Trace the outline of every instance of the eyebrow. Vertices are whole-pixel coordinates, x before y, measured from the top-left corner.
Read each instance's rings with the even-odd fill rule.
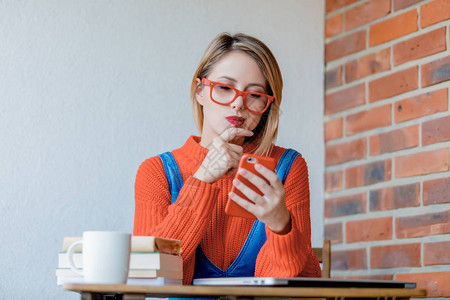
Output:
[[[219,76],[219,80],[221,78],[229,80],[235,82],[233,83],[237,83],[237,80],[231,77],[225,76],[221,76],[220,78]],[[258,86],[263,88],[264,90],[266,87],[266,86],[259,83],[250,83],[249,86]]]

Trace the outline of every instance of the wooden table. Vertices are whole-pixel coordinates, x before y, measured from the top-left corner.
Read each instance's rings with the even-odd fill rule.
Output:
[[[142,300],[146,297],[199,297],[220,297],[228,299],[242,298],[251,299],[256,297],[299,298],[370,298],[393,299],[406,299],[426,296],[426,290],[414,289],[384,288],[321,288],[299,287],[277,287],[233,286],[145,286],[125,285],[127,284],[112,285],[75,284],[63,284],[64,289],[77,292],[81,294],[83,300],[112,299]]]

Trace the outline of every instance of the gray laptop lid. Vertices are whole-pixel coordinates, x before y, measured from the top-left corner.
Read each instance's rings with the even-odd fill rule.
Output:
[[[341,279],[319,278],[305,278],[301,277],[289,278],[265,277],[229,277],[227,278],[206,278],[194,279],[193,285],[232,286],[277,286],[300,287],[348,287],[371,288],[416,288],[416,283],[412,282],[395,281],[385,280],[359,280]]]

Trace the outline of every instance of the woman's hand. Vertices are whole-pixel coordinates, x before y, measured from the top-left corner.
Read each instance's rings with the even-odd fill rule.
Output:
[[[244,169],[239,169],[238,172],[246,179],[258,188],[263,194],[263,196],[261,196],[248,187],[242,182],[236,179],[233,180],[233,185],[251,200],[255,203],[254,204],[242,198],[236,194],[231,192],[229,194],[230,198],[236,202],[245,209],[255,215],[260,221],[264,223],[274,232],[280,234],[284,234],[290,231],[290,214],[285,203],[285,189],[276,173],[272,171],[260,164],[255,164],[255,170],[270,182],[268,183],[248,170]]]
[[[229,143],[239,137],[253,136],[253,132],[252,131],[240,128],[233,127],[226,130],[221,134],[213,139],[208,148],[208,152],[200,167],[193,176],[198,179],[209,183],[213,183],[219,179],[228,172],[234,172],[238,167],[240,159],[243,153],[243,149],[241,146]]]

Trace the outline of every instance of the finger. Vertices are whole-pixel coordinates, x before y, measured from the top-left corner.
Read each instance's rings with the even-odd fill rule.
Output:
[[[229,143],[231,144],[228,144],[231,150],[236,153],[240,155],[240,157],[243,153],[243,147],[239,145],[233,144]]]
[[[233,181],[233,185],[245,195],[248,199],[252,201],[256,204],[262,204],[263,202],[263,198],[257,193],[250,188],[241,181],[237,179],[234,179]]]
[[[282,184],[277,174],[271,170],[260,164],[255,164],[255,170],[268,180],[270,184],[271,185],[275,187],[282,185]]]
[[[231,167],[236,169],[237,170],[240,161],[241,155],[238,154],[233,152],[230,152],[229,154],[230,158],[229,162]]]
[[[232,144],[229,144],[224,142],[224,148],[226,152],[232,160],[236,160],[237,165],[236,166],[238,165],[241,158],[243,154],[243,148],[240,146]]]
[[[242,156],[243,155],[238,152],[233,151],[232,149],[228,149],[227,153],[233,158],[239,161],[240,161],[240,160]]]
[[[240,196],[232,192],[230,192],[229,195],[230,198],[246,210],[255,215],[255,214],[257,210],[257,206],[249,201],[240,197]]]
[[[219,134],[220,138],[226,142],[230,142],[231,141],[237,137],[248,136],[252,136],[253,134],[253,132],[249,130],[241,128],[233,127],[232,127]]]
[[[272,191],[270,185],[263,179],[255,174],[246,169],[242,168],[241,167],[238,171],[241,175],[243,177],[246,179],[258,188],[264,195],[269,195]]]
[[[233,173],[235,172],[239,164],[242,154],[234,152],[233,149],[240,149],[238,148],[234,148],[232,149],[231,145],[224,141],[218,136],[213,140],[213,141],[209,148],[208,155],[211,155],[214,160],[221,162],[221,165],[226,166],[227,170],[234,167]]]

